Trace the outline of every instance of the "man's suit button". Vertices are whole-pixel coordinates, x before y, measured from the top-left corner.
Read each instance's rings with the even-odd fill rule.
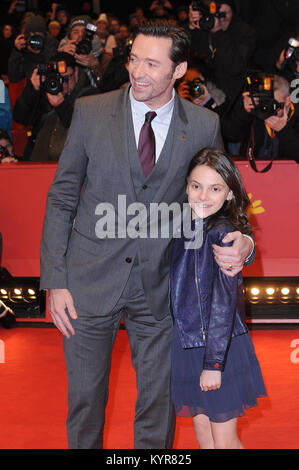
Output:
[[[125,260],[127,263],[131,263],[132,262],[132,258],[127,258]]]
[[[142,189],[145,189],[143,190],[147,189],[148,186],[145,184],[142,186]]]

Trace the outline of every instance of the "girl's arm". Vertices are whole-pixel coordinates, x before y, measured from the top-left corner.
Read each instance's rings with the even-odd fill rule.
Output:
[[[235,315],[238,297],[238,284],[242,281],[239,274],[233,277],[226,275],[214,261],[214,266],[213,283],[209,323],[208,327],[206,344],[204,364],[203,368],[206,370],[223,371],[234,325]],[[218,240],[224,239],[225,233],[218,232]]]
[[[220,371],[224,371],[225,362],[234,324],[237,299],[237,284],[240,276],[232,277],[225,275],[217,265],[215,268],[211,306],[209,323],[207,335],[206,347],[204,363],[204,369],[209,370]]]

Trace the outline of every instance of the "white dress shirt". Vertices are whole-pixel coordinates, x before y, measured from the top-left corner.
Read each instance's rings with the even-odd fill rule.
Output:
[[[156,162],[159,157],[167,136],[168,131],[173,112],[175,92],[173,88],[171,100],[164,105],[160,108],[154,110],[157,115],[152,122],[152,128],[155,136],[156,146]],[[145,120],[145,114],[149,111],[154,111],[147,106],[144,102],[138,101],[134,98],[131,87],[130,89],[130,93],[129,93],[131,105],[133,122],[136,144],[138,149],[138,145],[140,132]]]
[[[166,139],[174,107],[174,102],[175,92],[173,88],[171,100],[164,105],[156,110],[157,116],[152,121],[152,128],[155,136],[156,144],[156,162],[157,162]],[[131,105],[133,122],[137,149],[138,147],[139,137],[141,128],[144,123],[146,113],[153,110],[147,106],[144,102],[138,101],[134,98],[132,91],[131,87],[129,93]],[[248,261],[254,249],[254,243],[253,238],[244,234],[243,235],[248,237],[252,243],[252,251],[245,261],[246,262]]]

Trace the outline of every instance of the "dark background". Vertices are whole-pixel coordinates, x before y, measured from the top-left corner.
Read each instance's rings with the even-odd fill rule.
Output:
[[[127,0],[122,1],[118,0],[100,0],[100,8],[101,12],[106,13],[111,13],[120,18],[121,21],[126,22],[128,21],[129,16],[134,10],[137,6],[141,6],[146,12],[147,8],[152,4],[152,0]],[[81,1],[61,0],[55,0],[59,3],[66,5],[73,14],[77,14],[80,10]],[[171,4],[173,5],[174,9],[179,5],[186,4],[184,5],[189,5],[190,1],[178,0],[170,0]],[[48,0],[40,0],[38,3],[43,9],[49,6],[52,2]]]
[[[119,2],[112,0],[101,0],[101,12],[112,12],[117,16],[124,21],[128,19],[129,16],[134,10],[137,6],[140,6],[146,10],[151,4],[152,0],[134,0]],[[182,4],[189,5],[190,1],[176,0],[170,0],[174,8]]]

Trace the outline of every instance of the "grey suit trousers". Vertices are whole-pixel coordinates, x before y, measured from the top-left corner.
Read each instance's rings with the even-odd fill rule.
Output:
[[[76,334],[69,339],[64,338],[64,345],[68,382],[68,400],[69,408],[67,420],[68,448],[82,448],[89,449],[102,448],[106,406],[108,398],[108,387],[112,350],[122,317],[128,334],[131,351],[132,363],[136,373],[138,393],[135,409],[134,432],[134,449],[166,449],[172,447],[175,428],[175,416],[171,401],[170,390],[170,356],[172,332],[172,319],[167,311],[165,317],[159,321],[154,318],[147,305],[144,295],[138,265],[134,264],[128,281],[120,299],[109,316],[90,316],[83,312],[78,312],[78,320],[72,321]]]

